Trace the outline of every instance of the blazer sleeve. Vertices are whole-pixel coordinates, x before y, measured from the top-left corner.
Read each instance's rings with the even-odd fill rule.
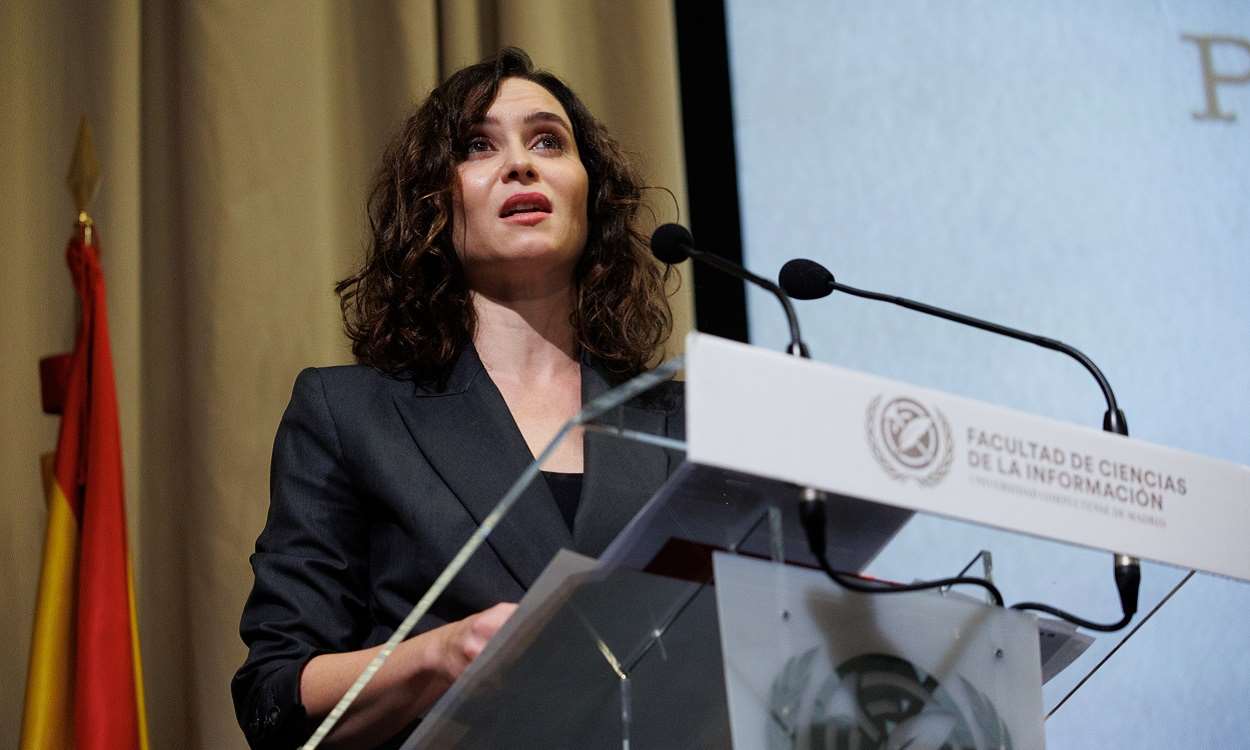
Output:
[[[313,367],[300,373],[276,435],[271,466],[270,503],[267,520],[250,561],[256,578],[241,619],[240,633],[250,652],[231,684],[237,719],[252,748],[296,748],[314,729],[302,704],[299,687],[302,669],[315,654],[359,649],[371,630],[367,598],[368,572],[368,514],[352,485],[320,372]]]

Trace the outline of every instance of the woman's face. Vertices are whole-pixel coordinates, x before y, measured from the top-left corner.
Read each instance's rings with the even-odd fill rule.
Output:
[[[482,121],[469,133],[466,159],[457,166],[458,188],[454,208],[453,243],[471,282],[496,279],[519,281],[535,273],[552,281],[566,285],[586,241],[588,177],[578,153],[569,118],[561,104],[542,86],[523,79],[507,78],[501,83],[497,96]]]

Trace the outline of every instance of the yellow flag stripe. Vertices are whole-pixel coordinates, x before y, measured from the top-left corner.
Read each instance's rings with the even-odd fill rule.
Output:
[[[132,564],[127,554],[127,582],[128,602],[131,625],[132,651],[134,673],[135,697],[137,712],[140,750],[149,750],[143,674],[138,629],[137,609],[136,608]]]
[[[50,476],[51,463],[44,460],[45,486],[48,490],[48,515],[33,634],[29,657],[20,749],[25,750],[68,750],[72,749],[73,727],[72,697],[73,693],[72,645],[76,584],[76,562],[78,535],[77,521],[61,488]]]

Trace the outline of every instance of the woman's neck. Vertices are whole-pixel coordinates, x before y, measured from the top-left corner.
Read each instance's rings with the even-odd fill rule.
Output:
[[[512,292],[506,296],[474,291],[472,297],[476,318],[474,345],[491,378],[540,383],[567,376],[571,368],[578,365],[576,338],[570,320],[575,298],[575,289],[570,284],[522,293]]]

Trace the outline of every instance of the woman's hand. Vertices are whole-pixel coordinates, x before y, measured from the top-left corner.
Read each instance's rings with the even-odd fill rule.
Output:
[[[429,709],[481,652],[516,609],[516,603],[501,603],[485,610],[410,638],[401,644],[360,694],[329,737],[328,747],[372,747],[391,737]],[[325,716],[382,646],[352,652],[318,655],[308,662],[301,676],[302,702],[311,719],[318,721]]]
[[[518,608],[516,603],[502,602],[490,608],[444,626],[431,632],[438,633],[442,640],[442,665],[441,670],[448,683],[458,678],[473,660],[481,654],[488,642]]]

